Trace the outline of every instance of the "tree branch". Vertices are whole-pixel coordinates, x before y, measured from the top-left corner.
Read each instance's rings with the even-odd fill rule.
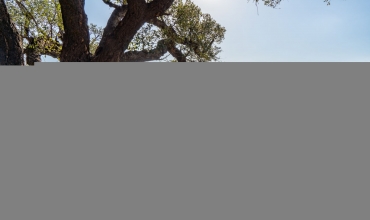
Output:
[[[158,42],[156,48],[148,51],[149,50],[137,51],[130,51],[126,52],[121,56],[120,61],[121,62],[143,62],[156,60],[160,60],[160,59],[164,54],[168,52],[167,46],[165,45],[165,41],[167,40],[161,40],[159,41]]]
[[[34,65],[35,62],[41,62],[41,55],[47,55],[57,59],[59,59],[61,54],[60,49],[62,45],[57,41],[47,36],[41,36],[36,38],[32,37],[28,38],[29,43],[24,51],[26,55],[26,61],[28,65]]]
[[[128,0],[127,11],[124,17],[112,31],[108,36],[107,34],[99,45],[95,53],[93,60],[95,62],[118,62],[123,53],[127,48],[132,39],[137,32],[142,26],[145,23],[147,11],[147,3],[143,0]]]
[[[170,54],[179,62],[186,62],[186,57],[180,50],[176,48],[175,43],[175,42],[171,40],[171,41],[168,42],[167,47]]]
[[[121,7],[120,6],[113,3],[109,0],[101,0],[110,7],[117,8]]]
[[[156,60],[160,60],[162,56],[166,54],[168,52],[175,58],[176,58],[178,62],[186,62],[186,57],[181,51],[176,48],[175,43],[173,40],[169,39],[163,39],[159,41],[158,42],[156,48],[148,51],[149,50],[137,51],[130,51],[126,52],[121,56],[120,61],[121,62],[144,62]]]
[[[158,19],[159,18],[154,18],[149,20],[148,19],[148,23],[152,24],[164,30],[167,35],[177,43],[187,46],[193,50],[195,54],[196,54],[199,56],[201,55],[199,49],[199,44],[187,38],[183,38],[179,37],[173,27],[168,26],[165,22]]]
[[[95,53],[93,61],[96,62],[117,62],[120,60],[123,53],[128,47],[129,43],[130,43],[137,32],[145,23],[149,18],[154,18],[158,14],[163,14],[172,4],[175,0],[155,0],[149,3],[144,0],[128,0],[128,8],[126,13],[124,17],[114,29],[110,35],[106,37],[104,41],[100,44]]]
[[[103,45],[105,45],[107,39],[112,33],[119,23],[124,17],[126,14],[128,9],[127,5],[122,5],[121,7],[115,8],[110,17],[108,20],[106,27],[105,26],[104,30],[101,41],[100,40],[99,46],[103,47]]]

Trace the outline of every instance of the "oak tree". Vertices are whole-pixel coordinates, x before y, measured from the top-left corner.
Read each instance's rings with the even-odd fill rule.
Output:
[[[62,62],[137,62],[157,60],[162,60],[178,62],[196,62],[217,61],[221,48],[217,46],[224,39],[225,29],[208,14],[202,13],[201,9],[190,0],[101,0],[108,7],[114,8],[104,28],[98,26],[94,24],[89,24],[85,10],[85,0],[0,0],[0,65],[24,65],[24,54],[27,64],[32,65],[36,62],[40,62],[42,54],[56,58]],[[275,8],[282,0],[251,0],[257,4],[261,1],[266,5]],[[167,59],[169,53],[174,59]],[[329,4],[329,0],[323,0]]]
[[[102,0],[106,5],[114,9],[104,29],[93,24],[88,24],[88,37],[80,33],[82,35],[80,42],[90,42],[87,44],[75,42],[75,44],[70,45],[76,37],[70,36],[65,29],[61,4],[56,0],[37,0],[33,1],[11,0],[6,2],[9,14],[13,21],[18,32],[23,40],[23,52],[26,56],[27,64],[32,65],[36,62],[41,62],[41,55],[47,55],[62,61],[93,61],[98,58],[94,55],[103,51],[104,46],[110,42],[109,38],[113,38],[112,33],[125,16],[128,11],[128,1],[113,1]],[[190,1],[175,0],[165,14],[146,20],[131,40],[122,54],[116,57],[121,62],[132,62],[158,60],[175,61],[209,61],[218,59],[217,55],[221,50],[215,43],[221,43],[224,37],[225,29],[215,22],[210,15],[202,13],[200,8]],[[72,59],[70,53],[76,53],[76,47],[78,51],[86,51]],[[173,60],[165,59],[169,56],[163,56],[168,52],[173,56]],[[105,59],[104,61],[118,61]],[[69,47],[73,49],[68,52]],[[147,4],[153,1],[146,1]],[[113,49],[117,51],[117,46]],[[85,57],[83,60],[79,57]],[[67,58],[63,57],[64,53]]]

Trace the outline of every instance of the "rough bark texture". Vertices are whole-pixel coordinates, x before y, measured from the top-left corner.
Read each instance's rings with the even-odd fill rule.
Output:
[[[89,45],[90,39],[88,25],[88,20],[84,10],[85,0],[59,0],[61,6],[62,16],[64,28],[65,33],[63,37],[63,45],[60,60],[63,62],[86,62],[90,61]]]
[[[168,52],[168,49],[166,45],[165,44],[165,40],[161,40],[157,43],[157,47],[156,48],[151,50],[135,51],[130,51],[126,52],[121,56],[120,61],[121,62],[143,62],[147,61],[160,60],[160,59],[164,54]]]
[[[35,62],[41,62],[41,56],[39,52],[37,51],[36,46],[35,39],[33,37],[29,37],[29,44],[25,50],[24,51],[25,55],[26,53],[26,61],[28,65],[34,65]]]
[[[146,4],[145,0],[128,0],[128,8],[125,17],[118,23],[117,27],[113,30],[111,34],[107,35],[105,41],[101,44],[100,44],[95,53],[94,62],[118,62],[124,51],[128,46],[134,36],[137,32],[142,26],[145,22]]]
[[[106,27],[104,29],[103,35],[101,40],[99,44],[102,48],[108,38],[113,32],[116,27],[118,26],[119,22],[123,19],[126,14],[128,9],[127,5],[125,5],[115,8],[110,17],[108,20]]]
[[[106,35],[106,37],[96,50],[93,62],[118,62],[124,56],[124,52],[128,47],[129,44],[139,29],[143,26],[145,22],[162,14],[171,6],[174,0],[155,0],[149,3],[146,3],[145,0],[128,0],[127,12],[122,20],[118,24],[111,33]]]
[[[21,44],[21,38],[10,18],[6,5],[4,0],[0,0],[0,65],[23,65],[24,63],[22,53],[23,52]]]

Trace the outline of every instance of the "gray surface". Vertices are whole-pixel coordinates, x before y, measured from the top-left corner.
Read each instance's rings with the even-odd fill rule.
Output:
[[[0,79],[0,142],[0,218],[6,220],[96,220],[206,220],[328,220],[364,220],[369,218],[369,120],[369,75],[351,74],[291,74],[239,73],[226,73],[217,74],[198,73],[166,74],[133,74],[77,75],[50,75],[49,83],[37,83],[44,75],[17,75],[23,77],[13,79],[4,74]],[[24,84],[19,85],[15,83],[23,80]]]

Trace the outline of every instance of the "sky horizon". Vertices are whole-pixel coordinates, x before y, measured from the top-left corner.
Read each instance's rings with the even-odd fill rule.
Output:
[[[191,0],[201,8],[202,12],[210,14],[219,24],[226,28],[225,39],[220,45],[222,52],[218,55],[221,62],[370,62],[370,30],[368,26],[370,22],[370,15],[368,11],[370,7],[370,0],[358,0],[354,2],[343,0],[332,0],[330,7],[322,0],[283,0],[279,6],[275,9],[265,6],[261,3],[256,6],[252,1],[242,0],[235,0],[226,5],[223,0]],[[100,0],[96,1],[86,1],[85,8],[88,17],[88,21],[104,28],[112,10]],[[42,56],[42,60],[48,62],[56,62],[56,59]]]

